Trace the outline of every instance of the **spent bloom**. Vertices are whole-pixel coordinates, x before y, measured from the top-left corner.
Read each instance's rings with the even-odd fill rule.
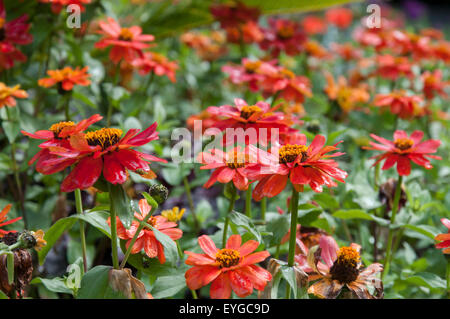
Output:
[[[369,135],[379,143],[370,142],[370,146],[362,148],[370,150],[376,150],[383,151],[383,153],[372,157],[377,159],[374,165],[384,160],[385,162],[381,169],[385,170],[390,168],[397,164],[397,171],[400,176],[409,176],[411,169],[411,161],[427,169],[431,169],[433,167],[427,157],[430,158],[439,160],[442,158],[431,154],[436,152],[442,141],[432,139],[421,142],[424,135],[422,131],[416,130],[409,136],[405,131],[397,130],[394,134],[394,140],[392,141],[383,138],[374,134]]]
[[[262,291],[266,285],[272,278],[270,273],[256,264],[264,260],[270,255],[268,251],[264,251],[254,252],[260,244],[252,239],[242,244],[242,239],[240,235],[234,235],[230,236],[224,249],[218,249],[212,240],[207,235],[203,235],[198,238],[199,247],[206,253],[202,254],[186,251],[185,252],[188,256],[185,263],[194,267],[186,271],[185,276],[187,285],[189,289],[196,290],[211,283],[210,292],[211,299],[229,299],[232,291],[239,297],[243,298],[250,295],[254,289]]]
[[[310,249],[308,253],[307,260],[309,266],[314,272],[308,276],[310,281],[319,279],[309,287],[308,292],[321,298],[334,299],[338,296],[345,286],[360,299],[377,299],[383,297],[383,286],[382,282],[376,275],[383,270],[383,266],[378,263],[374,263],[363,270],[360,258],[360,245],[353,243],[349,246],[339,248],[337,244],[333,238],[329,236],[321,236],[319,245],[314,249]],[[370,294],[368,287],[371,286],[375,288],[375,295]]]

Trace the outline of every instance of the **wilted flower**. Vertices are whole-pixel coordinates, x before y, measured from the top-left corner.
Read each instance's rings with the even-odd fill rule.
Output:
[[[432,139],[421,142],[424,135],[422,131],[415,130],[409,137],[405,131],[397,130],[394,134],[394,141],[390,141],[374,134],[370,134],[371,137],[381,144],[370,142],[371,147],[363,147],[363,149],[385,151],[382,154],[374,156],[377,160],[374,165],[384,160],[385,162],[381,169],[385,170],[390,168],[397,164],[397,171],[399,175],[406,176],[410,174],[411,168],[411,161],[427,169],[431,169],[433,167],[430,162],[426,157],[439,160],[442,158],[431,154],[436,152],[442,141]]]
[[[272,278],[271,274],[266,270],[254,264],[264,260],[270,255],[268,251],[254,252],[260,244],[254,240],[250,240],[241,245],[242,239],[240,235],[234,235],[230,236],[224,249],[218,249],[214,243],[206,234],[198,238],[199,246],[206,254],[201,254],[185,251],[188,257],[184,263],[194,266],[186,271],[185,275],[187,286],[191,289],[195,290],[212,283],[210,289],[210,295],[212,299],[228,299],[233,291],[239,297],[243,298],[251,294],[254,289],[262,291],[266,285]]]

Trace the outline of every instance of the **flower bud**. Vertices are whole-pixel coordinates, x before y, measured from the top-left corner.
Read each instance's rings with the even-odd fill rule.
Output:
[[[161,184],[157,185],[152,185],[150,188],[149,193],[158,204],[160,205],[162,204],[167,200],[169,192],[167,188],[163,185]]]
[[[310,122],[308,122],[306,127],[307,131],[312,133],[314,134],[318,134],[320,131],[320,122],[317,120],[313,120]]]

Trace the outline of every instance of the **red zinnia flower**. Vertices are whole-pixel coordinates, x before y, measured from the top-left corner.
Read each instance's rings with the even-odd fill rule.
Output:
[[[1,210],[0,215],[0,227],[2,227],[13,223],[21,219],[23,217],[18,217],[16,218],[5,222],[6,218],[6,216],[10,210],[12,206],[11,204],[8,204]],[[17,232],[14,230],[8,231],[1,229],[0,230],[0,238],[4,236],[5,234]]]
[[[410,174],[411,168],[411,161],[427,169],[431,169],[433,167],[426,157],[440,160],[441,157],[429,154],[436,152],[442,141],[432,139],[421,142],[424,134],[422,131],[415,130],[409,137],[405,131],[397,130],[394,134],[394,141],[388,140],[371,133],[370,136],[381,144],[370,142],[371,147],[363,147],[363,149],[384,151],[384,153],[373,157],[377,159],[374,165],[386,159],[386,160],[382,168],[384,170],[391,168],[397,163],[397,171],[399,175],[406,176]]]
[[[306,146],[306,136],[302,134],[297,134],[290,139],[288,144],[282,145],[278,151],[278,157],[272,154],[272,160],[269,167],[264,167],[264,171],[253,170],[247,172],[249,176],[260,180],[253,193],[253,198],[258,201],[265,197],[273,197],[279,194],[286,186],[289,179],[297,191],[301,191],[305,184],[309,184],[312,189],[316,192],[322,192],[322,184],[331,187],[338,186],[334,179],[343,183],[348,174],[344,171],[338,168],[338,163],[328,158],[343,155],[344,153],[339,152],[329,155],[325,154],[339,149],[335,146],[342,142],[337,143],[333,146],[324,146],[326,140],[324,136],[317,135],[309,146]]]
[[[48,160],[42,163],[43,165],[58,166],[59,171],[70,165],[68,160],[72,158],[76,162],[75,166],[69,174],[64,180],[61,186],[61,190],[65,192],[70,192],[78,188],[85,189],[92,186],[98,179],[103,171],[103,177],[109,182],[113,184],[122,184],[127,180],[128,174],[127,170],[133,171],[147,178],[153,178],[157,176],[151,170],[147,161],[167,162],[167,161],[148,154],[136,151],[130,148],[144,145],[153,140],[159,139],[156,131],[157,123],[155,123],[140,133],[138,129],[131,129],[122,137],[122,130],[114,128],[104,128],[95,131],[70,136],[70,148],[58,147],[54,147],[50,148],[51,153],[62,157],[52,160]]]
[[[239,146],[226,153],[218,149],[213,149],[208,153],[204,152],[200,153],[198,157],[201,163],[206,165],[199,168],[201,169],[215,169],[210,178],[203,187],[208,188],[218,181],[225,184],[232,181],[236,188],[242,191],[247,190],[250,183],[245,170],[255,165],[261,165],[263,159],[267,157],[268,154],[252,145],[248,145],[243,151]]]
[[[79,6],[82,13],[83,12],[85,11],[85,6],[84,8],[83,4],[90,4],[92,0],[39,0],[40,2],[45,3],[51,3],[51,8],[53,13],[58,14],[59,14],[63,7],[64,6],[66,6],[74,4]]]
[[[27,163],[30,165],[37,161],[36,170],[41,173],[46,175],[55,173],[76,162],[76,159],[69,158],[57,165],[46,165],[46,162],[51,159],[57,159],[58,156],[50,153],[49,147],[59,147],[70,148],[70,141],[69,143],[70,136],[78,134],[84,131],[92,124],[101,120],[103,118],[98,113],[88,118],[83,120],[76,124],[71,121],[60,122],[52,125],[48,130],[41,130],[34,133],[30,133],[22,130],[21,133],[34,139],[46,140],[38,146],[42,149]]]
[[[376,57],[377,67],[376,73],[382,77],[389,79],[393,81],[397,80],[399,76],[413,77],[412,68],[412,64],[407,57],[400,56],[396,57],[386,54],[388,55],[380,55]]]
[[[178,66],[176,62],[170,61],[164,56],[161,54],[153,52],[145,52],[143,58],[139,58],[133,61],[132,65],[138,68],[141,75],[149,74],[148,73],[153,71],[156,75],[161,76],[166,75],[172,82],[176,82],[175,73],[176,69],[178,69]]]
[[[222,28],[235,27],[239,26],[249,21],[257,21],[260,14],[260,10],[256,7],[249,7],[244,4],[240,2],[235,3],[215,5],[210,8],[211,13],[217,21],[219,21]]]
[[[441,241],[440,243],[436,244],[436,248],[440,248],[438,249],[444,248],[442,252],[445,254],[450,254],[450,220],[446,218],[442,218],[441,221],[444,226],[448,228],[448,232],[440,234],[435,237],[436,240]]]
[[[28,15],[24,15],[8,22],[6,22],[6,12],[4,6],[3,0],[0,0],[0,70],[4,68],[8,69],[14,66],[14,61],[26,61],[26,56],[21,53],[14,45],[25,45],[31,43],[33,38],[29,31],[31,25],[26,22]]]
[[[273,66],[276,62],[275,60],[273,61],[267,62],[259,60],[254,61],[243,57],[241,65],[226,65],[221,68],[223,72],[229,75],[229,78],[232,83],[238,85],[243,84],[247,84],[251,91],[256,92],[260,89],[259,83],[264,80],[264,75],[260,73],[261,67],[266,64]]]
[[[277,57],[280,53],[282,51],[289,55],[298,55],[303,49],[306,37],[300,27],[300,25],[292,21],[283,19],[269,19],[270,29],[264,30],[264,39],[260,43],[260,47],[264,50],[270,50],[272,56]]]
[[[395,91],[388,94],[380,94],[376,95],[373,102],[375,106],[384,108],[388,108],[392,114],[397,114],[400,118],[405,119],[409,119],[415,117],[423,116],[425,114],[424,107],[420,105],[424,100],[419,96],[414,95],[410,96],[407,96],[405,91],[401,90],[402,91]]]
[[[97,32],[105,36],[95,44],[95,47],[102,49],[112,45],[112,47],[109,55],[112,62],[116,64],[122,59],[123,59],[130,63],[137,58],[143,58],[144,55],[142,49],[148,48],[149,44],[146,43],[154,40],[154,36],[150,35],[142,34],[142,29],[138,26],[134,26],[127,28],[123,28],[112,18],[108,16],[107,21],[100,21],[99,24],[101,30]]]
[[[210,295],[212,299],[229,299],[232,289],[238,297],[243,298],[251,294],[254,289],[262,291],[266,285],[272,278],[271,274],[266,270],[254,264],[264,260],[270,255],[268,251],[252,252],[260,245],[256,241],[250,240],[241,245],[242,240],[240,235],[233,235],[229,237],[225,248],[221,249],[216,248],[215,244],[206,234],[198,238],[199,245],[206,254],[201,254],[185,251],[188,257],[185,263],[194,266],[185,273],[186,282],[189,289],[195,290],[212,283],[210,289]]]
[[[327,22],[333,24],[339,28],[343,29],[347,28],[351,25],[353,18],[353,14],[351,10],[347,8],[334,8],[326,11],[325,16]]]
[[[227,36],[227,42],[238,44],[242,42],[247,44],[254,43],[258,43],[263,40],[264,36],[263,31],[257,23],[253,21],[247,21],[247,22],[236,27],[229,27],[225,29]]]
[[[294,130],[289,127],[291,124],[291,120],[286,117],[284,113],[274,111],[280,106],[278,105],[271,108],[268,103],[261,101],[249,106],[244,100],[236,98],[238,99],[234,99],[235,106],[225,105],[219,107],[211,106],[207,108],[208,112],[214,115],[223,117],[224,119],[217,122],[213,125],[226,133],[226,129],[236,129],[241,128],[250,135],[255,129],[255,136],[246,136],[246,144],[255,144],[259,142],[264,145],[267,145],[267,141],[260,139],[261,135],[267,133],[266,137],[269,141],[271,137],[271,128],[276,128],[279,130],[279,134]],[[267,130],[264,133],[261,129],[265,129]],[[227,137],[225,133],[224,140],[225,141]],[[234,142],[233,139],[227,142]]]
[[[16,106],[16,102],[15,98],[27,98],[28,96],[27,92],[23,90],[20,89],[20,85],[17,85],[13,87],[9,87],[7,86],[2,82],[0,82],[0,109],[4,107],[5,106],[9,107],[13,107]]]
[[[164,248],[155,236],[154,231],[147,227],[144,227],[140,232],[132,248],[131,253],[134,254],[138,253],[143,249],[148,257],[151,258],[157,257],[161,264],[165,263],[166,260],[164,252]],[[156,216],[151,216],[146,223],[168,236],[174,241],[180,239],[183,233],[181,229],[177,228],[177,223],[168,221],[165,217],[160,215]],[[128,249],[132,239],[136,233],[139,226],[139,222],[135,220],[132,224],[129,229],[126,229],[118,217],[116,217],[117,223],[117,234],[120,239],[127,240],[126,247]],[[144,220],[147,215],[151,211],[151,207],[145,199],[141,199],[139,202],[139,207],[140,213],[136,212],[134,213],[134,217],[140,221]],[[106,221],[111,224],[110,218]]]
[[[50,77],[39,79],[38,84],[43,87],[47,88],[58,84],[59,88],[65,91],[71,91],[74,85],[86,86],[90,84],[89,76],[90,76],[87,72],[88,68],[87,66],[81,69],[77,66],[75,70],[68,66],[64,68],[59,70],[48,70],[47,73]]]
[[[312,15],[309,15],[304,18],[301,23],[304,30],[308,35],[322,34],[326,31],[327,27],[326,22],[320,17]]]
[[[427,99],[432,99],[436,93],[444,97],[448,97],[445,91],[445,87],[449,85],[449,81],[442,81],[442,71],[438,69],[433,72],[425,71],[421,76],[423,83],[423,90],[424,94]]]

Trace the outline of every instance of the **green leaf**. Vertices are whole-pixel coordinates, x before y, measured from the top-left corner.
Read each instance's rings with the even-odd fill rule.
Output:
[[[245,215],[235,211],[232,211],[229,215],[230,220],[234,225],[239,226],[244,228],[252,234],[260,244],[262,241],[261,235],[251,220],[246,216]]]
[[[290,219],[288,214],[282,214],[284,215],[279,215],[269,220],[266,225],[266,229],[268,232],[272,232],[272,235],[268,246],[270,247],[279,244],[282,238],[288,233],[290,225]]]
[[[110,228],[106,221],[109,214],[103,211],[93,211],[95,212],[86,213],[80,216],[79,214],[60,219],[54,224],[50,228],[45,234],[44,238],[47,242],[47,243],[38,254],[39,262],[42,266],[46,256],[50,250],[58,240],[64,232],[70,229],[74,224],[77,220],[81,219],[95,227],[103,233],[109,237],[110,237]]]
[[[13,143],[15,140],[20,131],[20,126],[18,122],[3,121],[2,124],[4,132],[8,139],[9,143]]]
[[[258,6],[262,12],[267,14],[282,13],[303,12],[320,10],[331,6],[353,2],[358,2],[358,0],[322,0],[318,1],[304,0],[284,0],[272,1],[250,0],[243,0],[242,2],[249,6]]]
[[[321,208],[311,204],[303,204],[298,206],[298,222],[302,225],[308,225],[308,226],[317,219],[322,212]]]
[[[123,299],[125,298],[122,293],[114,291],[111,287],[109,283],[109,271],[113,268],[110,266],[102,266],[97,266],[88,271],[82,278],[81,285],[77,297],[79,299]]]
[[[132,206],[131,201],[123,188],[120,184],[116,185],[110,185],[109,187],[111,204],[125,228],[130,228],[134,216],[134,212]]]
[[[157,240],[163,245],[164,249],[164,253],[166,257],[166,262],[168,262],[174,266],[178,259],[178,252],[177,247],[175,241],[171,239],[168,235],[165,234],[153,227],[151,227],[151,228],[154,233]]]
[[[164,276],[158,277],[151,292],[153,297],[158,299],[163,298],[172,297],[186,287],[186,282],[184,274],[180,274],[173,276]]]
[[[48,279],[39,277],[35,277],[31,282],[31,284],[42,284],[49,290],[53,292],[60,293],[72,294],[73,293],[72,289],[68,288],[65,283],[65,279],[57,277],[52,279]]]
[[[421,272],[423,273],[418,273],[405,279],[407,282],[415,285],[420,286],[426,287],[432,289],[440,288],[441,289],[445,289],[446,287],[446,281],[435,274],[426,272]]]
[[[381,225],[386,226],[389,224],[389,221],[383,219],[372,215],[362,210],[356,209],[352,209],[348,210],[338,210],[331,216],[343,219],[362,219],[374,221]]]
[[[287,265],[283,265],[280,267],[280,271],[282,275],[282,276],[287,282],[291,288],[293,292],[293,296],[295,300],[297,297],[297,287],[296,276],[294,268]]]
[[[439,232],[439,230],[434,227],[426,225],[417,225],[407,224],[403,226],[403,227],[407,228],[422,234],[433,240],[437,235]]]
[[[7,255],[7,264],[8,280],[8,284],[11,285],[14,281],[14,253],[10,252],[9,252],[5,255]]]
[[[0,290],[0,299],[9,299],[7,295],[3,293],[4,292]]]

